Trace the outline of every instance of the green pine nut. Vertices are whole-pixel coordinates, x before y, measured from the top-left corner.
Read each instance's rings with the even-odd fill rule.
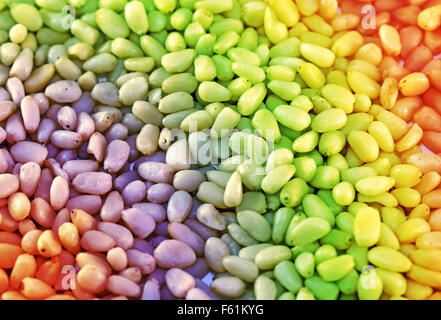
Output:
[[[294,81],[295,76],[295,72],[292,68],[285,66],[278,65],[274,65],[267,68],[266,71],[267,78],[270,80],[278,80],[283,81],[290,82]]]
[[[198,92],[199,95],[203,101],[210,102],[226,101],[231,98],[231,94],[229,90],[223,86],[215,82],[209,81],[204,81],[199,85]]]
[[[319,217],[325,220],[332,226],[335,224],[335,218],[332,212],[327,206],[324,201],[320,199],[317,195],[312,194],[308,194],[303,198],[302,203],[305,213],[309,217]]]
[[[129,40],[121,38],[116,38],[112,41],[111,48],[111,53],[120,58],[142,57],[143,53],[141,49],[135,44]]]
[[[139,35],[144,34],[148,31],[149,27],[149,23],[147,14],[144,5],[142,1],[131,1],[125,5],[124,12],[125,21],[126,21],[131,31]]]
[[[270,270],[274,268],[278,263],[286,260],[290,260],[292,256],[291,250],[287,246],[281,245],[276,245],[264,249],[258,252],[256,256],[254,261],[257,266],[262,270]]]
[[[43,25],[43,20],[40,13],[34,6],[24,3],[17,3],[11,7],[10,13],[14,20],[18,23],[23,25],[30,31],[34,32],[40,30]]]
[[[243,183],[248,189],[253,190],[259,190],[260,188],[261,183],[264,176],[263,173],[263,167],[260,165],[254,163],[249,159],[240,164],[237,169],[238,170],[242,177]]]
[[[324,75],[322,71],[315,65],[314,64],[305,62],[306,63],[301,64],[299,67],[298,71],[300,76],[308,86],[314,89],[319,89],[325,85],[326,80]]]
[[[314,255],[310,252],[302,252],[302,253],[298,255],[295,259],[295,264],[296,268],[302,277],[306,278],[310,278],[314,275],[315,265]]]
[[[99,36],[99,31],[94,28],[88,25],[84,22],[80,20],[76,19],[72,24],[71,29],[71,33],[77,38],[83,42],[87,43],[92,46],[96,44],[98,40]]]
[[[311,122],[311,126],[313,130],[320,133],[325,132],[331,131],[338,130],[344,127],[347,121],[347,117],[345,113],[342,109],[328,109],[319,113]]]
[[[215,35],[211,34],[203,34],[198,40],[195,46],[195,49],[196,55],[206,55],[211,56],[213,53],[213,48],[215,41],[216,43],[216,39]]]
[[[335,248],[335,247],[330,244],[323,244],[315,251],[314,256],[316,264],[319,264],[327,260],[337,257],[337,252]]]
[[[317,66],[321,68],[325,68],[329,67],[333,65],[335,59],[335,55],[332,51],[328,49],[314,44],[308,43],[302,43],[300,46],[300,52],[303,57],[313,63]]]
[[[322,34],[315,32],[310,31],[306,31],[300,36],[300,40],[305,43],[309,43],[314,44],[318,46],[320,46],[324,48],[329,48],[331,47],[333,42],[331,38]]]
[[[258,36],[257,32],[254,28],[248,27],[242,33],[239,41],[237,47],[240,48],[244,48],[249,50],[252,51],[256,49],[258,45]]]
[[[334,155],[339,153],[344,147],[346,143],[346,138],[344,134],[340,131],[329,131],[324,133],[320,136],[319,145],[319,150],[323,155],[328,156]]]
[[[278,122],[287,127],[293,130],[300,131],[306,129],[311,123],[311,119],[308,113],[303,110],[298,108],[285,105],[279,105],[273,112]]]
[[[297,223],[293,229],[289,228],[287,234],[288,239],[296,246],[304,246],[312,243],[320,239],[330,232],[331,228],[329,223],[324,219],[317,217],[309,217],[303,219]]]
[[[249,89],[244,92],[240,97],[237,103],[238,110],[243,116],[248,116],[255,112],[255,111],[263,101],[266,95],[267,91],[265,85],[262,83],[258,83],[260,84],[255,85]]]
[[[317,188],[324,189],[331,189],[337,184],[340,182],[340,175],[339,171],[335,167],[329,166],[318,166],[314,177],[311,181],[310,184],[315,187]]]
[[[232,71],[237,75],[240,77],[243,77],[251,81],[252,84],[257,84],[264,81],[266,76],[264,71],[261,68],[251,64],[242,62],[233,62],[232,65]]]
[[[298,157],[293,160],[293,164],[295,165],[296,169],[295,177],[300,178],[307,182],[311,181],[315,174],[317,166],[314,160],[308,157]]]
[[[209,170],[206,172],[207,180],[213,182],[222,188],[225,188],[230,177],[231,177],[232,173],[225,172],[216,170]]]
[[[258,276],[259,272],[258,268],[253,262],[243,258],[236,256],[227,256],[222,259],[222,263],[226,270],[235,276],[247,282],[254,282]]]
[[[157,40],[152,37],[148,35],[145,35],[140,38],[140,45],[142,49],[146,55],[153,58],[154,59],[157,66],[161,65],[162,56],[164,56],[167,52],[163,45],[157,41]]]
[[[299,178],[295,178],[285,184],[280,193],[280,200],[283,205],[287,207],[295,207],[301,204],[303,197],[309,193],[309,187],[303,179]]]
[[[262,250],[266,248],[272,247],[272,244],[264,243],[260,244],[258,244],[242,248],[240,250],[238,254],[239,257],[244,259],[249,260],[254,262],[256,255]]]
[[[312,277],[305,280],[305,285],[313,294],[317,299],[322,300],[335,300],[338,298],[339,290],[338,286],[333,283],[327,282],[323,280],[317,276]]]
[[[170,23],[173,28],[179,31],[183,31],[188,25],[191,21],[192,17],[192,11],[187,8],[180,8],[174,12],[171,16],[170,19]]]
[[[232,96],[231,100],[238,100],[241,95],[247,90],[252,87],[251,86],[251,82],[247,79],[242,77],[238,77],[230,82],[227,88],[231,92]]]
[[[345,250],[347,249],[353,244],[354,240],[352,234],[347,233],[343,231],[336,229],[332,229],[326,236],[322,238],[321,243],[325,244],[329,244],[339,250]]]
[[[269,110],[265,109],[261,109],[256,112],[253,117],[252,121],[252,125],[255,130],[265,139],[270,142],[274,142],[278,140],[281,136],[277,121],[273,115]]]
[[[292,208],[282,207],[276,211],[272,230],[272,239],[275,244],[280,244],[284,241],[286,232],[287,232],[288,227],[295,213],[293,209]]]
[[[258,242],[242,228],[239,224],[234,223],[230,223],[227,227],[229,233],[232,238],[238,243],[243,246],[247,246],[256,245]],[[257,262],[255,262],[256,264],[257,266]]]
[[[96,11],[96,22],[99,27],[103,33],[107,36],[112,39],[120,37],[121,38],[125,38],[129,35],[130,31],[124,19],[120,16],[114,11],[106,8],[102,8]]]
[[[243,229],[249,233],[252,237],[261,242],[268,241],[271,237],[271,226],[263,216],[253,211],[249,210],[244,210],[246,211],[241,211],[237,213],[238,222]]]
[[[264,194],[260,192],[245,192],[243,195],[242,201],[239,206],[236,207],[236,212],[244,211],[245,210],[250,210],[258,213],[261,214],[265,213],[267,210],[267,204],[266,199]],[[238,170],[239,172],[240,174],[240,170]]]
[[[196,79],[201,82],[205,81],[209,81],[213,80],[216,76],[216,67],[214,63],[210,57],[208,56],[203,55],[199,55],[194,61],[194,71]]]
[[[290,261],[282,261],[276,265],[274,269],[274,276],[282,285],[285,288],[290,292],[294,294],[299,291],[303,284],[302,280],[298,272],[294,263]]]
[[[298,38],[293,37],[285,40],[273,46],[270,50],[270,56],[271,58],[282,57],[299,57],[300,53],[300,42]]]
[[[311,130],[303,134],[297,138],[293,141],[292,147],[295,152],[301,152],[299,153],[309,152],[315,149],[319,141],[319,136],[317,132]]]
[[[147,73],[153,70],[155,63],[152,57],[135,57],[133,58],[128,58],[124,60],[124,65],[125,69],[129,71],[142,72]]]
[[[262,275],[258,277],[257,278],[254,283],[254,293],[256,300],[276,300],[277,296],[277,287],[275,282],[268,277],[266,276]]]
[[[174,73],[183,72],[191,66],[196,52],[192,49],[186,49],[181,51],[168,53],[162,56],[161,63],[164,68],[167,72]]]
[[[181,73],[172,75],[165,79],[162,83],[162,92],[169,94],[176,92],[186,92],[190,94],[196,90],[198,83],[195,77],[190,73]]]
[[[295,166],[291,165],[284,165],[277,167],[269,172],[262,181],[261,186],[266,193],[273,194],[277,192],[291,179],[295,172]]]
[[[212,132],[214,132],[218,138],[220,138],[227,135],[231,129],[235,128],[240,119],[240,115],[229,107],[225,107],[220,111],[215,120],[212,126]]]
[[[117,63],[117,59],[111,54],[107,53],[101,53],[103,54],[96,55],[84,62],[83,67],[86,71],[91,71],[95,73],[101,73],[113,71]]]
[[[232,48],[228,50],[227,54],[230,59],[235,62],[240,62],[253,65],[254,66],[258,67],[261,63],[260,58],[257,54],[247,49],[243,48],[235,47],[237,48]],[[233,70],[234,72],[234,67]]]
[[[175,92],[168,95],[161,99],[158,106],[158,110],[163,113],[173,113],[185,110],[191,109],[194,107],[194,103],[193,99],[189,93],[183,92]]]
[[[221,55],[216,55],[212,57],[214,64],[215,62],[217,78],[222,81],[226,81],[231,80],[234,76],[234,74],[232,68],[232,63],[230,59]]]
[[[212,182],[204,182],[199,185],[198,191],[196,195],[197,197],[200,201],[213,204],[215,207],[220,208],[226,208],[226,206],[223,200],[224,189],[223,189]]]

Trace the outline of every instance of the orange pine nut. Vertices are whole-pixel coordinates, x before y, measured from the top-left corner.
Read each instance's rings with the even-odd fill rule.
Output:
[[[428,90],[430,86],[429,80],[425,74],[420,72],[415,72],[409,74],[400,80],[399,85],[400,92],[404,96],[417,96],[422,94]]]
[[[424,300],[431,296],[433,292],[433,290],[430,286],[424,285],[410,279],[407,279],[407,286],[405,296],[410,299],[417,300]]]
[[[25,297],[18,291],[14,290],[8,290],[1,295],[0,299],[3,300],[30,300]]]
[[[60,262],[61,267],[68,265],[73,266],[75,263],[75,258],[72,254],[65,250],[62,250],[62,251],[58,257]]]
[[[421,109],[417,110],[413,116],[413,121],[419,125],[423,130],[427,130],[432,131],[441,132],[441,115],[439,115],[436,111],[429,107],[423,106]]]
[[[428,72],[428,76],[433,87],[434,86],[436,89],[441,90],[441,70],[439,69],[435,69]]]
[[[425,131],[423,135],[422,142],[427,148],[436,153],[437,153],[441,152],[441,133],[437,132],[429,131]]]
[[[41,280],[47,284],[51,286],[53,286],[56,282],[61,272],[61,265],[58,257],[54,257],[49,260],[43,263],[38,269],[35,277]]]
[[[421,284],[431,286],[437,288],[441,288],[441,272],[434,271],[415,265],[414,264],[409,272],[407,272],[407,276],[411,279],[420,283]]]
[[[2,269],[0,269],[0,294],[1,294],[7,290],[9,286],[9,281],[8,274]]]
[[[16,245],[5,243],[0,243],[0,268],[8,269],[13,267],[17,259],[23,252],[22,248]]]
[[[441,113],[441,91],[438,90],[434,88],[431,88],[425,92],[423,96],[423,103],[428,106],[434,108],[440,115]]]
[[[46,300],[76,300],[72,295],[66,294],[57,294],[52,296],[51,296],[45,299]]]
[[[398,152],[402,152],[406,150],[408,150],[417,144],[422,139],[423,135],[423,131],[419,126],[418,124],[414,123],[409,130],[396,144],[396,149]]]
[[[36,260],[33,255],[25,253],[20,255],[17,259],[15,264],[11,272],[10,279],[10,286],[13,288],[18,290],[21,282],[24,278],[29,277],[34,277],[37,270],[37,264]]]
[[[76,257],[75,259],[79,267],[81,268],[87,264],[90,264],[95,266],[99,268],[107,277],[111,275],[112,271],[111,267],[103,256],[97,253],[87,252],[80,252]]]
[[[81,235],[82,235],[87,231],[96,229],[97,223],[96,219],[91,215],[84,211],[80,209],[75,209],[71,211],[70,215],[72,223],[77,227],[80,234]]]
[[[421,218],[427,221],[428,219],[429,221],[430,213],[430,208],[425,204],[419,204],[419,205],[412,209],[408,216],[408,219],[419,218]]]
[[[392,112],[407,122],[411,121],[414,114],[422,105],[422,100],[421,98],[417,96],[418,97],[405,97],[397,100],[394,106],[392,107],[391,112]]]
[[[20,287],[21,292],[24,296],[30,299],[36,300],[40,300],[45,299],[56,294],[55,290],[50,286],[42,281],[35,278],[27,277],[22,280]]]
[[[24,235],[21,241],[21,246],[25,252],[31,254],[35,255],[40,253],[39,252],[37,246],[38,240],[41,235],[43,232],[40,230],[36,229],[28,232]]]
[[[422,201],[422,203],[424,203],[428,205],[429,207],[434,208],[441,208],[441,189],[436,189],[432,191],[431,191],[423,196]]]
[[[441,291],[438,291],[434,293],[427,299],[430,300],[441,300]]]
[[[19,221],[23,220],[29,216],[31,208],[31,205],[29,199],[26,194],[25,194],[21,192],[17,192],[17,193],[11,195],[8,199],[8,205],[9,213],[13,219]]]
[[[18,227],[19,231],[22,236],[26,234],[27,232],[37,229],[34,222],[30,219],[27,219],[20,221]]]
[[[420,44],[423,39],[424,34],[423,33],[420,28],[414,26],[411,26],[407,27],[401,28],[400,32],[400,36],[402,48],[401,49],[401,57],[406,58],[409,53]]]
[[[433,56],[431,51],[429,48],[420,45],[413,49],[407,57],[405,61],[404,67],[408,69],[409,71],[414,72],[421,70],[428,62],[432,60]]]
[[[88,265],[83,266],[80,270],[77,275],[77,283],[85,290],[91,293],[100,293],[104,291],[106,287],[107,278],[105,274],[101,269],[94,265]]]
[[[437,28],[441,26],[441,4],[424,9],[418,14],[417,21],[419,27],[425,30],[430,31],[436,30]]]
[[[39,252],[42,256],[47,258],[55,256],[61,253],[62,249],[61,245],[57,236],[52,230],[45,230],[40,236],[37,243],[37,247]]]
[[[62,245],[67,250],[71,253],[73,254],[77,254],[81,249],[79,232],[77,227],[72,223],[68,222],[66,222],[62,224],[58,230],[58,235]]]
[[[425,46],[429,48],[432,51],[433,55],[438,55],[441,51],[441,29],[436,29],[438,30],[430,31],[426,31],[424,34],[423,42]]]
[[[430,61],[422,68],[421,72],[422,72],[428,75],[428,73],[432,70],[434,70],[441,69],[441,59],[434,59]]]
[[[435,231],[431,231],[433,232],[428,232],[421,235],[417,238],[415,243],[417,248],[420,249],[429,249],[433,248],[437,249],[441,249],[441,232]]]
[[[441,177],[437,172],[431,171],[423,175],[422,179],[421,180],[417,185],[413,187],[415,189],[423,196],[429,192],[433,190],[439,185],[441,181]]]
[[[10,215],[7,208],[1,208],[0,211],[0,230],[11,232],[15,232],[17,230],[18,226],[18,222],[10,216]]]
[[[41,198],[35,198],[35,199],[31,201],[31,215],[32,217],[37,223],[46,228],[50,228],[56,216],[55,212],[48,202]]]
[[[403,4],[401,0],[390,0],[386,1],[377,1],[375,2],[375,6],[378,11],[390,11],[398,8],[402,6]]]
[[[388,55],[394,56],[398,56],[400,54],[401,50],[401,43],[400,36],[396,29],[390,25],[386,24],[385,24],[380,27],[378,32],[382,46],[385,51]]]
[[[6,243],[13,244],[19,246],[21,245],[21,238],[17,235],[14,233],[3,231],[1,231],[0,234],[0,243]]]
[[[405,68],[401,66],[393,66],[388,68],[382,73],[382,77],[383,79],[388,78],[394,78],[398,81],[399,81],[404,77],[410,73],[410,71]]]
[[[429,222],[432,231],[441,231],[441,209],[435,209],[437,210],[433,210],[430,215]]]
[[[421,9],[417,6],[406,6],[404,7],[398,8],[392,11],[392,17],[397,21],[403,24],[417,25],[418,14],[420,13]]]
[[[387,56],[383,56],[383,58],[377,67],[378,67],[380,73],[382,73],[386,70],[391,67],[399,66],[397,62],[393,57]]]
[[[88,292],[83,289],[78,285],[77,284],[75,288],[71,288],[71,290],[74,296],[77,300],[93,300],[96,298],[93,294]]]

